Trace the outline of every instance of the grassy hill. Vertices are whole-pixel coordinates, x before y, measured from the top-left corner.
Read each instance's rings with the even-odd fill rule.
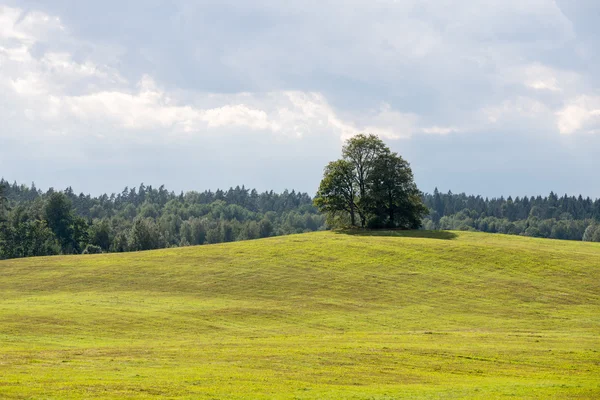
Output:
[[[0,262],[0,398],[260,398],[295,399],[334,398],[370,399],[417,398],[600,398],[600,244],[556,241],[476,233],[442,232],[411,232],[367,236],[324,232],[236,243],[136,253],[27,259]]]

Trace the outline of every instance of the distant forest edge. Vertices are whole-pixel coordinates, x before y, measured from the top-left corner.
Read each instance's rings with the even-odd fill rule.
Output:
[[[94,197],[82,194],[77,195],[71,188],[58,192],[50,189],[44,194],[33,186],[11,184],[1,180],[0,185],[4,186],[4,204],[0,206],[0,258],[12,258],[42,255],[136,251],[162,248],[228,242],[307,232],[324,229],[325,219],[312,204],[312,198],[309,194],[286,190],[282,193],[266,192],[261,193],[241,187],[232,188],[226,191],[189,192],[177,194],[164,188],[141,185],[137,188],[125,188],[121,193]]]
[[[552,192],[546,197],[503,197],[490,199],[479,196],[468,196],[464,194],[440,193],[436,189],[432,195],[424,194],[424,201],[430,212],[429,216],[423,220],[423,229],[462,230],[475,230],[484,232],[497,233],[566,240],[579,240],[600,242],[600,199],[593,200],[589,198],[569,196],[565,195],[561,197]]]
[[[76,193],[70,188],[60,192],[50,189],[44,193],[33,186],[10,184],[2,179],[0,185],[0,259],[47,255],[133,251],[237,241],[321,230],[327,229],[325,216],[318,213],[310,194],[287,190],[281,193],[259,192],[240,187],[214,191],[175,193],[164,188],[141,185],[137,188],[126,188],[120,193],[95,197]],[[600,199],[560,196],[553,193],[546,197],[486,198],[462,194],[440,193],[436,189],[433,194],[423,194],[423,200],[430,212],[422,221],[423,229],[468,230],[570,240],[600,241]]]

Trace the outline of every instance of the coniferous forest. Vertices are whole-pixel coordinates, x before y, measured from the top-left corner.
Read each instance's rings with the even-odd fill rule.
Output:
[[[326,219],[313,204],[313,199],[309,194],[292,191],[261,193],[241,187],[213,191],[178,193],[141,184],[138,188],[125,188],[121,193],[94,197],[89,195],[75,193],[71,188],[61,191],[50,189],[44,193],[33,185],[11,184],[2,179],[0,183],[0,255],[1,259],[46,255],[136,251],[172,247],[229,242],[327,229]],[[565,195],[560,197],[553,193],[545,197],[487,198],[462,194],[440,193],[436,189],[433,194],[422,194],[423,202],[428,209],[428,214],[422,221],[421,229],[468,230],[546,238],[570,240],[600,241],[600,200]]]
[[[485,232],[520,235],[545,238],[569,240],[579,240],[600,242],[600,200],[565,195],[561,197],[552,192],[546,197],[503,197],[490,199],[479,196],[468,196],[464,194],[441,193],[436,189],[433,194],[424,194],[424,201],[430,212],[428,217],[423,220],[423,228],[428,229],[459,230],[473,230]]]

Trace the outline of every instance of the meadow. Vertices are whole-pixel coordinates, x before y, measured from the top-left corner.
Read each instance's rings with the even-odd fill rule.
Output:
[[[123,398],[250,399],[385,399],[408,398],[422,399],[502,398],[585,399],[600,398],[600,244],[465,232],[416,232],[359,233],[323,232],[223,244],[132,253],[21,259],[0,262],[0,399]]]

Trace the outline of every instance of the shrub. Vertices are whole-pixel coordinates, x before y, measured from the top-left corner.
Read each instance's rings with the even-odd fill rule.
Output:
[[[102,249],[101,247],[96,245],[88,244],[84,250],[82,254],[100,254],[102,253]]]

